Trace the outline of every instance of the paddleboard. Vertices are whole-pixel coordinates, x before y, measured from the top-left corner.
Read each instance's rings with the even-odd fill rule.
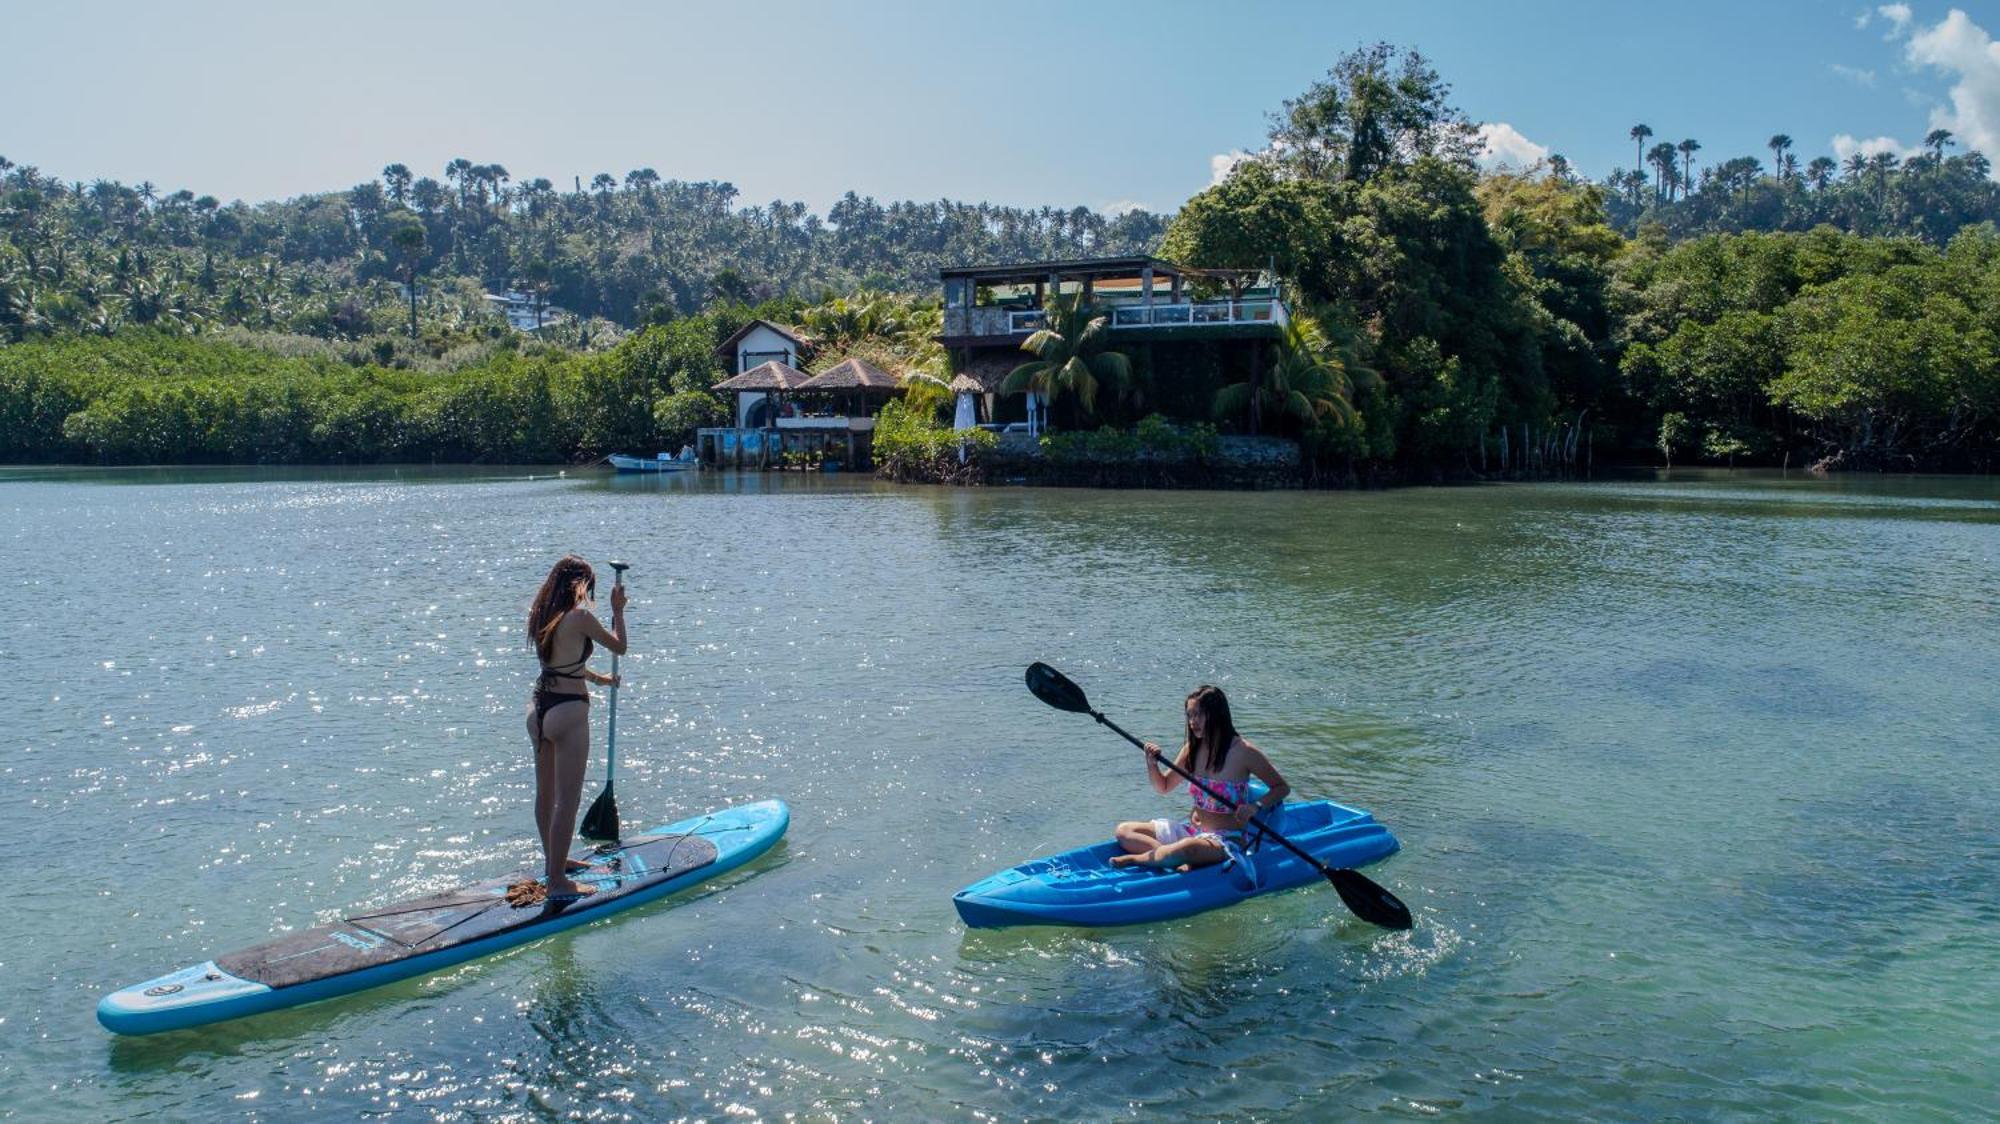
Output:
[[[573,901],[514,906],[506,899],[509,886],[536,876],[525,872],[359,912],[327,925],[289,934],[105,995],[96,1009],[100,1024],[121,1035],[143,1035],[203,1025],[336,997],[428,973],[611,916],[735,869],[771,848],[787,830],[790,811],[782,801],[772,800],[732,807],[625,838],[618,843],[578,848],[573,857],[593,864],[592,870],[573,876],[597,891]]]

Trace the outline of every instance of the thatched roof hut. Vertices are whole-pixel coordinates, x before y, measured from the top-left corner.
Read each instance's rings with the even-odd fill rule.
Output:
[[[715,385],[712,390],[724,392],[757,392],[788,391],[798,389],[810,381],[809,376],[786,364],[773,359]]]
[[[894,392],[901,388],[901,379],[859,357],[850,357],[806,381],[799,389],[805,391],[843,391],[866,390]]]

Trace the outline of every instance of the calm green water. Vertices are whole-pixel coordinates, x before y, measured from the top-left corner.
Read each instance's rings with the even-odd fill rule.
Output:
[[[0,837],[14,882],[0,946],[0,1114],[76,1118],[386,1114],[438,1118],[1328,1118],[1371,1109],[1406,1115],[1949,1118],[1991,1113],[2000,1042],[2000,691],[2000,481],[1712,475],[1635,482],[1336,494],[1195,494],[893,488],[860,481],[704,477],[646,482],[491,473],[96,473],[0,472],[1,635]],[[91,1014],[100,993],[274,933],[530,863],[531,762],[520,719],[534,665],[518,636],[525,599],[556,553],[635,561],[619,794],[627,820],[660,823],[726,803],[780,795],[795,809],[787,843],[709,890],[447,973],[315,1007],[150,1040],[113,1040]],[[1127,727],[1168,738],[1187,688],[1215,681],[1298,790],[1369,806],[1402,837],[1404,853],[1371,871],[1419,913],[1415,932],[1392,936],[1353,921],[1323,888],[1142,930],[965,932],[948,903],[956,887],[1023,858],[1105,837],[1112,821],[1176,808],[1144,789],[1136,753],[1085,720],[1044,709],[1020,687],[1021,667],[1039,657],[1071,672]]]

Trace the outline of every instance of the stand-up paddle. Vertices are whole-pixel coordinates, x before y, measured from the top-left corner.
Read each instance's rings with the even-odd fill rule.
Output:
[[[1330,882],[1348,908],[1359,918],[1389,929],[1406,930],[1414,925],[1409,910],[1394,894],[1352,869],[1333,869],[1271,828],[1259,814],[1250,821],[1266,836],[1308,863]],[[1083,689],[1046,663],[1036,662],[1028,667],[1025,678],[1030,691],[1043,702],[1062,711],[1086,714],[1141,749],[1145,743],[1091,708]],[[1162,754],[1160,762],[1223,805],[1237,806]]]
[[[611,671],[613,682],[610,688],[609,713],[607,725],[607,784],[587,811],[580,828],[581,837],[588,840],[614,842],[620,839],[619,816],[614,795],[616,739],[616,723],[618,692],[618,653],[612,654]],[[622,561],[610,561],[608,565],[614,570],[614,587],[622,586],[623,574],[630,564]]]

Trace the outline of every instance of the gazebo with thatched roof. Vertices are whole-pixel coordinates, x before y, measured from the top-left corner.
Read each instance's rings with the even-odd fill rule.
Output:
[[[736,397],[735,419],[739,428],[760,428],[750,423],[750,411],[762,402],[769,401],[770,407],[765,412],[766,427],[775,421],[781,395],[801,388],[811,380],[804,373],[778,360],[771,360],[712,386],[715,391],[733,393]]]
[[[903,386],[899,378],[857,356],[847,358],[808,380],[797,389],[803,394],[823,394],[845,406],[846,415],[850,417],[867,417],[879,412],[880,405],[900,391]]]
[[[697,429],[697,449],[702,463],[710,465],[767,465],[783,451],[778,417],[785,396],[806,384],[809,376],[782,361],[769,360],[712,386],[711,390],[734,394],[733,426]]]

